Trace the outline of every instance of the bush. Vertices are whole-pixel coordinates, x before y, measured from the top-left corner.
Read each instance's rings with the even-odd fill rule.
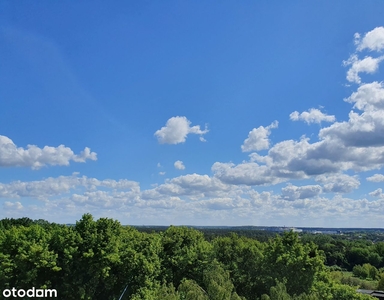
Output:
[[[359,278],[364,279],[368,278],[369,274],[369,269],[364,267],[360,265],[355,265],[357,266],[354,266],[352,271],[353,275]]]

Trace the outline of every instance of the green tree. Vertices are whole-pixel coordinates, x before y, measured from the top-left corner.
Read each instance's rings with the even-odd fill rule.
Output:
[[[213,246],[216,259],[223,265],[225,269],[229,271],[230,277],[238,294],[245,297],[250,300],[259,297],[264,285],[260,276],[262,271],[263,251],[264,245],[258,241],[244,237],[240,237],[236,234],[232,233],[227,237],[219,237],[213,240]]]
[[[369,275],[369,269],[364,267],[360,265],[355,265],[353,268],[352,272],[354,276],[355,276],[362,279],[366,279]]]
[[[323,262],[325,257],[320,253],[318,251],[314,243],[303,244],[301,243],[297,234],[292,232],[287,232],[281,237],[277,237],[269,243],[264,252],[263,277],[265,281],[265,286],[268,288],[273,287],[276,280],[280,282],[286,282],[287,290],[288,294],[293,295],[298,295],[309,292],[318,276],[325,268]]]
[[[73,255],[73,260],[76,264],[72,266],[72,275],[74,284],[78,289],[75,293],[78,299],[112,299],[121,293],[123,288],[128,284],[128,288],[126,293],[127,297],[136,293],[141,289],[150,289],[156,286],[160,268],[160,261],[158,255],[161,250],[160,240],[138,232],[130,228],[123,228],[120,223],[111,219],[104,218],[94,221],[90,214],[86,214],[76,224],[74,229],[80,237],[77,251]]]
[[[177,292],[172,284],[169,285],[163,284],[156,290],[155,295],[155,299],[170,300],[180,300],[180,296],[178,292]]]
[[[360,246],[360,247],[353,246],[350,250],[347,251],[347,257],[350,267],[352,268],[356,265],[363,265],[363,264],[368,262],[368,258],[370,254],[368,247],[364,247],[364,248]]]
[[[210,243],[205,240],[203,234],[196,230],[185,227],[177,227],[171,226],[162,234],[162,243],[163,251],[161,252],[162,266],[162,276],[168,283],[172,283],[176,288],[184,278],[195,280],[198,284],[201,284],[203,279],[202,275],[206,265],[212,260],[213,256],[212,247]]]
[[[123,248],[120,250],[120,254],[122,263],[119,267],[119,273],[124,274],[123,277],[125,281],[129,284],[129,289],[126,295],[130,295],[141,289],[154,290],[158,288],[159,284],[158,277],[163,281],[162,275],[160,277],[161,267],[160,254],[162,250],[161,239],[160,234],[153,234],[141,233],[132,228],[129,227],[124,229],[122,237]]]
[[[374,300],[369,295],[365,295],[357,293],[355,288],[350,287],[345,285],[336,284],[331,288],[332,298],[332,299],[337,300]]]
[[[184,279],[179,286],[178,290],[181,299],[192,300],[209,300],[209,297],[206,291],[202,288],[193,280]]]
[[[25,217],[16,219],[12,218],[7,218],[0,220],[0,229],[9,229],[12,227],[17,226],[15,227],[22,226],[27,227],[33,225],[34,223],[34,221],[32,219]]]
[[[292,298],[287,292],[285,284],[283,283],[278,282],[276,285],[270,288],[270,299],[273,300],[291,300]]]
[[[1,232],[0,237],[0,264],[2,271],[0,271],[0,285],[4,287],[15,287],[27,289],[32,286],[39,287],[51,287],[51,280],[61,269],[57,264],[57,254],[53,251],[49,249],[51,236],[48,231],[37,225],[30,225],[29,227],[19,226],[13,226],[6,230]]]
[[[230,279],[229,272],[224,270],[215,259],[206,269],[204,272],[204,285],[210,300],[230,300],[241,299],[234,290],[234,285]]]
[[[384,291],[384,273],[382,273],[379,275],[379,279],[377,287],[378,290]]]

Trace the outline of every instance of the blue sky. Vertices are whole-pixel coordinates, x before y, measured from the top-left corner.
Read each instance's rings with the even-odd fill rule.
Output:
[[[25,216],[35,219],[41,218],[56,222],[73,223],[88,211],[95,216],[116,218],[124,224],[184,225],[273,225],[300,226],[381,227],[384,210],[383,176],[384,158],[384,89],[383,78],[384,42],[383,1],[322,1],[317,3],[304,1],[176,1],[54,2],[50,1],[26,2],[2,1],[0,5],[0,207],[0,218]]]

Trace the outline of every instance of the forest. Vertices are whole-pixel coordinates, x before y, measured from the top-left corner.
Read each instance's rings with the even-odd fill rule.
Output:
[[[27,290],[32,287],[57,290],[59,299],[74,300],[82,299],[109,300],[121,299],[208,300],[241,300],[339,299],[376,299],[370,296],[358,293],[356,289],[384,290],[384,241],[378,236],[363,237],[298,234],[291,231],[280,234],[254,232],[249,236],[233,232],[205,232],[191,228],[171,226],[163,230],[142,230],[129,226],[124,226],[115,220],[107,218],[94,219],[91,214],[86,214],[72,226],[25,218],[0,220],[0,291],[14,287]]]

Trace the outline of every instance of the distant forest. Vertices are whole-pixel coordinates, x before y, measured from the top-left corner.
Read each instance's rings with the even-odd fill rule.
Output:
[[[379,232],[356,232],[344,235],[300,234],[289,231],[283,233],[255,230],[196,229],[185,227],[152,228],[124,226],[115,220],[107,218],[95,220],[92,215],[86,214],[72,226],[25,218],[0,220],[0,290],[15,288],[27,290],[31,287],[57,289],[59,299],[72,300],[86,299],[107,300],[125,299],[172,300],[236,300],[245,299],[249,300],[332,299],[338,300],[363,299],[376,299],[357,292],[357,289],[384,290],[384,235]]]

